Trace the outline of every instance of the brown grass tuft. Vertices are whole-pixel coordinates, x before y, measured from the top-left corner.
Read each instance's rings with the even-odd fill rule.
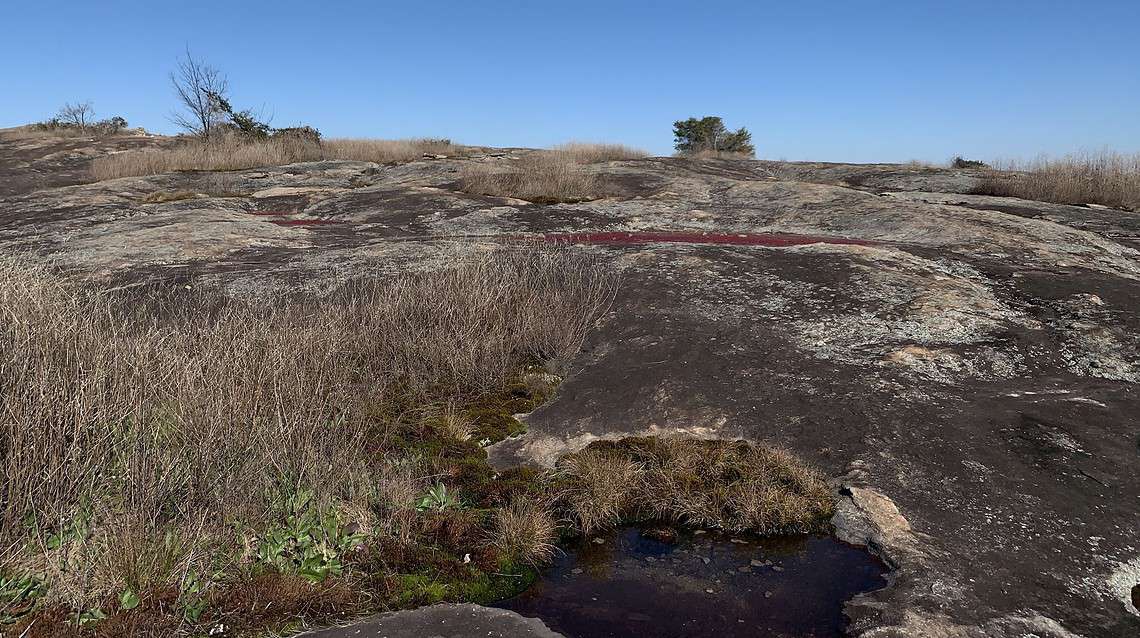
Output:
[[[563,459],[558,466],[563,476],[560,497],[584,534],[626,520],[670,520],[697,527],[717,527],[732,531],[749,531],[761,534],[779,534],[812,531],[823,525],[833,512],[832,494],[822,476],[789,453],[749,442],[650,437],[598,442]]]
[[[638,484],[644,473],[645,468],[641,463],[627,456],[612,454],[590,447],[580,452],[566,456],[559,462],[559,469],[566,480],[558,498],[570,511],[578,527],[586,534],[617,525],[632,508],[638,493]]]
[[[96,137],[95,132],[76,128],[65,128],[43,129],[29,125],[24,126],[0,129],[0,140],[12,141],[57,138],[83,138]]]
[[[333,159],[367,161],[379,163],[404,162],[423,158],[425,155],[453,157],[462,154],[463,149],[445,139],[418,139],[396,140],[334,138],[321,142],[325,159]]]
[[[974,193],[979,194],[1016,197],[1024,199],[1069,204],[1097,204],[1121,209],[1140,210],[1140,154],[1129,155],[1106,151],[1069,155],[1057,160],[1042,158],[1028,162],[1005,162],[998,165],[998,170],[988,171]]]
[[[464,192],[476,194],[515,198],[538,203],[580,202],[601,196],[600,185],[596,175],[583,169],[577,155],[564,151],[531,151],[519,160],[514,160],[505,168],[499,163],[477,163],[464,167],[461,179],[461,187]]]
[[[535,566],[549,562],[553,557],[556,550],[555,544],[558,534],[558,526],[549,507],[534,499],[517,499],[507,506],[496,511],[496,523],[492,544],[500,554],[513,562]]]
[[[325,160],[353,160],[383,163],[408,161],[421,158],[425,155],[456,155],[462,149],[446,140],[396,140],[332,139],[318,143],[295,137],[274,137],[261,141],[251,141],[231,136],[209,141],[189,140],[172,149],[129,151],[96,158],[92,165],[92,175],[97,180],[159,174],[181,171],[226,171]]]
[[[579,163],[591,163],[638,159],[642,159],[650,156],[649,152],[619,144],[601,143],[570,142],[556,146],[552,150],[567,154]]]

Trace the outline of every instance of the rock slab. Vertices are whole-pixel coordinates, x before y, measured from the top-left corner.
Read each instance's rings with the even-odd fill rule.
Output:
[[[541,620],[524,617],[514,612],[471,604],[439,604],[417,609],[383,614],[370,620],[347,627],[332,628],[304,634],[304,638],[565,638],[560,634],[551,631]]]

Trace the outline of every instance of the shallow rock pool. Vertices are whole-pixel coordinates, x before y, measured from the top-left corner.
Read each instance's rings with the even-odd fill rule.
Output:
[[[684,534],[671,543],[649,537],[668,537],[671,531],[656,533],[625,527],[612,536],[584,540],[571,551],[559,557],[534,586],[518,596],[492,605],[542,619],[550,628],[570,638],[679,637],[842,636],[845,622],[841,606],[854,595],[886,586],[886,567],[872,555],[827,536],[765,539],[711,533]]]

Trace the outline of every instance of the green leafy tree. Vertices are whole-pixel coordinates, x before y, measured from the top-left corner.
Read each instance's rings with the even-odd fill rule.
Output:
[[[258,120],[251,110],[235,111],[224,94],[212,92],[207,93],[215,111],[228,119],[228,125],[236,132],[246,138],[262,140],[268,138],[272,129],[268,123]]]
[[[735,131],[728,131],[720,117],[708,116],[701,118],[691,118],[674,122],[675,149],[682,155],[688,155],[706,152],[742,154],[751,157],[755,155],[755,149],[751,142],[751,134],[743,127]]]

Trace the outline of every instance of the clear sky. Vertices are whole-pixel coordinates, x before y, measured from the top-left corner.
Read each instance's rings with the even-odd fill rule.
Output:
[[[470,144],[544,146],[573,139],[627,143],[661,154],[671,152],[671,121],[691,116],[720,115],[730,127],[749,127],[760,157],[841,161],[943,161],[956,154],[986,159],[1023,157],[1105,147],[1140,152],[1140,0],[1039,1],[837,1],[723,2],[422,0],[353,2],[331,0],[99,2],[0,0],[0,127],[49,117],[67,100],[91,99],[100,116],[119,114],[151,131],[174,132],[168,116],[175,104],[167,76],[185,47],[228,74],[235,106],[263,109],[277,125],[312,124],[329,136],[403,137],[439,136]]]

